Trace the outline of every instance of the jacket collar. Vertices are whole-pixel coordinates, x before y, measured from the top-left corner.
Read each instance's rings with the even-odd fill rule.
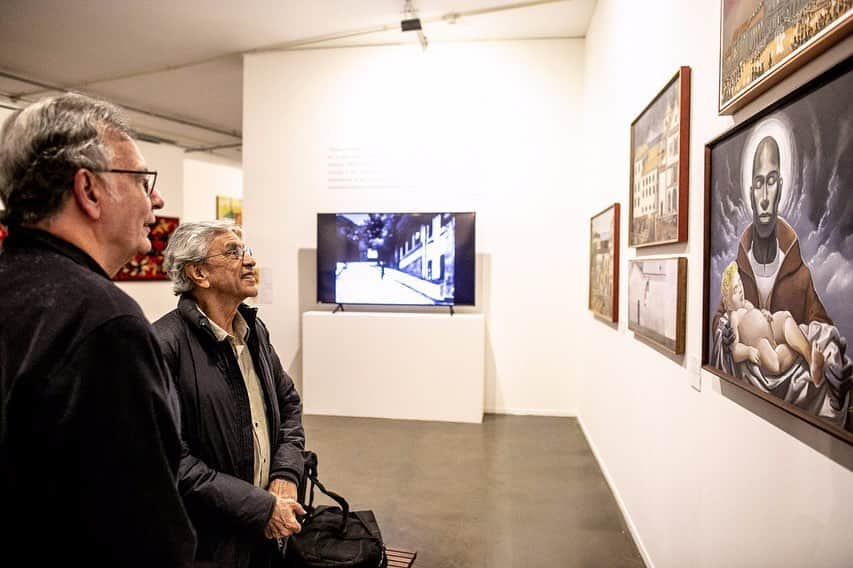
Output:
[[[216,336],[211,326],[212,323],[207,316],[198,309],[198,305],[191,293],[183,293],[180,297],[178,305],[178,310],[181,317],[193,327],[212,339],[213,341],[217,341]],[[254,329],[257,316],[257,308],[249,306],[242,302],[238,307],[238,310],[246,322],[250,330]]]
[[[113,280],[96,261],[84,251],[69,242],[41,229],[28,228],[17,226],[11,229],[3,244],[4,249],[8,250],[25,249],[35,249],[48,250],[66,257],[78,264],[87,268],[108,280]]]

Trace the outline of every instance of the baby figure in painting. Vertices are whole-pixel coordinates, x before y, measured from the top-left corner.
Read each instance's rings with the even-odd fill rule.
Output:
[[[816,344],[810,344],[806,337],[788,311],[779,311],[771,314],[768,310],[755,308],[751,302],[745,300],[743,286],[736,262],[731,262],[723,272],[721,283],[721,295],[726,310],[729,314],[731,327],[735,335],[735,340],[731,350],[734,362],[738,363],[748,360],[773,375],[779,375],[792,367],[796,360],[797,354],[801,355],[809,367],[811,379],[818,387],[823,381],[824,356]]]

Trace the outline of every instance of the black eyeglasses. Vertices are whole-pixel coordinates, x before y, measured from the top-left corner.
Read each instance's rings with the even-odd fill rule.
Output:
[[[105,170],[97,170],[97,173],[134,174],[132,175],[142,176],[143,186],[143,190],[146,196],[150,197],[154,190],[156,183],[158,172],[149,170],[138,170],[116,169],[109,169]]]
[[[234,260],[238,260],[242,261],[245,257],[245,255],[254,256],[251,248],[241,245],[235,247],[224,252],[204,257],[200,260],[205,260],[216,257],[223,256],[229,256]]]

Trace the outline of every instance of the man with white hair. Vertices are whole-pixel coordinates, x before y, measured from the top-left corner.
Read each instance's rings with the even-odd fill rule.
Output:
[[[133,255],[149,251],[148,233],[163,199],[155,190],[156,172],[149,170],[119,109],[108,103],[71,93],[32,104],[7,118],[0,136],[0,197],[5,205],[2,221],[10,228],[0,256],[0,504],[5,520],[3,555],[28,565],[149,568],[191,566],[195,544],[195,534],[179,494],[176,480],[181,448],[174,395],[156,338],[140,307],[110,279]]]
[[[303,469],[304,433],[300,398],[269,340],[269,333],[254,309],[242,302],[258,293],[253,254],[243,241],[241,229],[228,221],[182,223],[171,236],[165,252],[164,265],[180,298],[177,308],[153,324],[180,397],[182,431],[187,450],[180,467],[179,486],[198,534],[197,562],[233,568],[267,568],[276,552],[276,541],[301,530],[295,515],[305,513],[296,500],[298,483]]]

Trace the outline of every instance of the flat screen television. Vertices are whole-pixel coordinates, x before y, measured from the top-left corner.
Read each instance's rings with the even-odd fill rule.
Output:
[[[319,213],[317,219],[317,303],[376,305],[435,305],[444,306],[475,305],[475,212],[387,213],[371,213]]]

